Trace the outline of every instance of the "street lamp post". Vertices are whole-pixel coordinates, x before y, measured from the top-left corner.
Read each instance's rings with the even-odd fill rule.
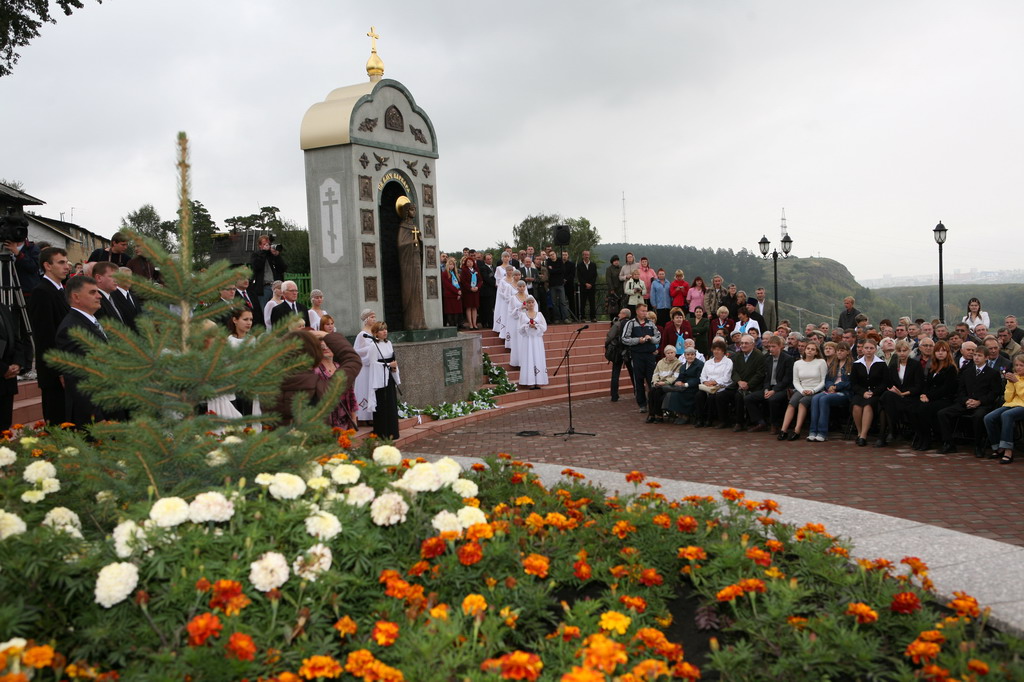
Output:
[[[774,285],[773,297],[776,323],[779,321],[778,305],[779,301],[778,294],[778,272],[777,263],[780,255],[777,250],[773,249],[770,255],[773,261]],[[782,252],[781,257],[787,258],[791,250],[793,241],[787,232],[781,241]],[[769,255],[770,242],[765,235],[758,243],[763,259],[767,259]]]
[[[946,240],[947,233],[947,229],[940,220],[933,230],[933,237],[938,245],[939,259],[939,321],[944,323],[944,291],[943,268],[943,245]]]

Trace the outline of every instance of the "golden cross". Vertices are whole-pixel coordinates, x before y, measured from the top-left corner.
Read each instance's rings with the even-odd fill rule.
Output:
[[[376,32],[374,26],[371,26],[370,32],[365,35],[371,38],[371,51],[376,53],[376,41],[380,36]]]
[[[414,224],[411,231],[414,238],[414,243],[417,247],[420,242],[420,231],[416,225]]]

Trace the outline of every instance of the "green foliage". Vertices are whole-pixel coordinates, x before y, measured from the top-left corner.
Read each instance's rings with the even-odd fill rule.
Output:
[[[558,224],[567,224],[570,228],[571,240],[569,246],[564,248],[574,257],[586,249],[593,249],[600,240],[600,235],[587,218],[583,217],[565,219],[560,214],[538,214],[529,216],[513,228],[513,241],[511,245],[515,250],[525,249],[529,246],[533,246],[538,250],[544,246],[554,245],[551,227]],[[505,245],[499,244],[499,248]]]
[[[175,235],[176,231],[174,221],[162,221],[153,204],[144,204],[138,209],[127,214],[121,221],[121,229],[145,236],[158,242],[165,251],[172,252],[176,245]]]
[[[210,263],[210,255],[213,245],[213,236],[218,230],[217,225],[203,204],[197,201],[189,200],[190,222],[193,239],[192,266],[198,269],[205,267]],[[180,233],[182,226],[182,211],[179,207],[177,227]]]
[[[289,272],[310,273],[309,252],[309,239],[308,230],[300,226],[294,220],[280,218],[280,209],[275,206],[263,206],[258,213],[228,218],[223,222],[231,230],[256,230],[260,232],[269,232],[275,236],[275,243],[279,243],[285,248],[282,252]]]
[[[11,74],[20,57],[18,48],[24,47],[39,36],[39,32],[44,23],[57,23],[51,12],[51,0],[8,0],[0,5],[0,78]],[[56,5],[69,17],[75,9],[80,9],[84,6],[82,0],[56,0]]]
[[[453,403],[444,402],[438,405],[423,407],[413,407],[404,402],[399,404],[399,417],[404,418],[420,415],[426,415],[438,420],[450,419],[467,415],[478,411],[494,409],[498,406],[494,397],[508,393],[514,392],[519,389],[508,377],[507,370],[500,366],[492,363],[488,354],[484,353],[483,360],[483,372],[490,386],[470,393],[466,400]]]

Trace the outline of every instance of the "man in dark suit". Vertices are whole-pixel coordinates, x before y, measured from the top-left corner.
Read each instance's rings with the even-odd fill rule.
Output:
[[[957,399],[954,404],[939,411],[937,415],[943,443],[939,451],[940,455],[957,452],[953,442],[953,432],[956,419],[963,416],[970,416],[972,422],[976,454],[984,448],[984,441],[987,433],[984,424],[984,417],[994,406],[1002,391],[1001,378],[998,371],[988,366],[986,354],[979,349],[973,356],[973,366],[964,368],[959,374]]]
[[[844,310],[840,313],[837,326],[842,329],[853,329],[856,325],[855,318],[862,313],[854,307],[855,299],[851,296],[844,297]]]
[[[23,326],[21,315],[15,313],[6,305],[0,303],[0,431],[9,429],[13,421],[13,409],[14,397],[18,392],[17,376],[31,368],[31,344]]]
[[[522,275],[522,280],[526,282],[528,294],[536,297],[536,290],[534,285],[538,278],[539,272],[530,256],[527,256],[524,261],[523,267],[519,269]]]
[[[253,325],[265,326],[263,311],[259,305],[255,305],[252,299],[249,295],[248,290],[250,279],[242,277],[236,283],[234,296],[236,304],[240,303],[244,304],[245,308],[251,311],[253,316]]]
[[[110,320],[115,320],[127,325],[127,321],[113,299],[113,294],[117,289],[117,283],[115,275],[118,271],[119,266],[109,261],[102,261],[94,264],[92,271],[92,276],[101,294],[101,306],[96,315],[101,321]]]
[[[496,282],[492,255],[488,253],[477,263],[481,278],[480,299],[480,305],[478,313],[480,323],[485,329],[492,327],[495,302],[496,298]]]
[[[579,312],[576,297],[576,263],[570,259],[568,251],[562,251],[563,269],[564,274],[566,295],[569,303],[569,309],[573,316],[579,316]]]
[[[141,312],[140,302],[130,292],[130,281],[124,280],[118,282],[115,290],[111,295],[112,301],[120,313],[122,318],[129,327],[133,330],[137,330],[136,324],[135,320]],[[131,275],[132,271],[127,267],[123,267],[118,269],[121,275]]]
[[[997,339],[990,335],[985,339],[984,344],[986,355],[986,362],[987,366],[997,371],[1001,377],[1004,372],[1010,372],[1012,368],[1012,364],[1010,360],[1001,354],[1001,348]]]
[[[58,328],[54,348],[84,357],[86,353],[85,347],[69,333],[75,329],[82,329],[102,342],[106,342],[107,336],[96,316],[100,310],[103,295],[95,280],[91,277],[83,275],[70,279],[67,288],[70,310]],[[79,426],[108,417],[101,408],[93,404],[89,396],[80,390],[81,377],[69,372],[62,374],[66,391],[66,406],[67,420]]]
[[[129,244],[128,238],[126,234],[121,232],[116,232],[111,238],[110,248],[106,249],[100,248],[93,251],[86,262],[112,262],[119,266],[126,266],[130,260],[127,252]]]
[[[714,395],[718,414],[723,417],[717,428],[725,428],[728,424],[728,416],[730,409],[734,412],[734,431],[743,431],[746,427],[745,399],[747,395],[762,393],[765,375],[765,359],[763,353],[756,348],[754,338],[748,334],[743,334],[740,339],[738,352],[732,356],[732,384]]]
[[[745,403],[748,414],[748,421],[753,424],[748,430],[753,432],[766,430],[767,426],[763,410],[767,403],[772,433],[776,433],[781,424],[788,401],[788,389],[792,387],[794,358],[782,350],[785,344],[784,338],[774,334],[766,343],[768,351],[765,357],[763,391],[747,393]]]
[[[26,302],[34,341],[38,385],[42,395],[42,408],[45,421],[53,426],[65,422],[65,391],[58,372],[47,364],[43,358],[46,352],[54,346],[58,327],[70,309],[64,291],[63,283],[71,269],[65,249],[57,247],[48,247],[42,250],[40,257],[44,273],[41,282]]]
[[[778,319],[775,312],[774,303],[766,297],[766,291],[764,287],[758,287],[755,292],[755,303],[757,312],[765,322],[761,327],[762,333],[767,330],[776,331],[778,324]],[[756,319],[752,314],[752,318]],[[757,321],[761,324],[761,320]]]
[[[582,254],[582,258],[576,265],[576,279],[580,294],[580,305],[579,314],[581,319],[587,319],[586,313],[588,302],[590,313],[589,318],[591,322],[597,322],[596,307],[596,290],[597,272],[596,265],[590,260],[590,251],[585,250]]]
[[[298,290],[297,284],[294,281],[288,280],[283,282],[281,291],[284,300],[278,305],[273,308],[271,315],[271,325],[276,326],[278,322],[292,315],[300,315],[303,319],[306,327],[310,326],[308,314],[308,309],[300,303],[297,302]]]

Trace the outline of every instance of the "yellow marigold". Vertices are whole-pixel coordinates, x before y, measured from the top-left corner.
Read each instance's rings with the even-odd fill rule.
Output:
[[[577,666],[573,666],[570,671],[566,673],[561,677],[560,682],[605,682],[607,679],[603,673],[589,668]]]
[[[42,668],[49,667],[53,664],[55,653],[53,648],[47,644],[42,646],[35,646],[27,648],[22,655],[22,662],[27,666],[34,668]]]
[[[371,664],[376,660],[372,653],[364,648],[348,653],[344,670],[357,677],[363,677]]]
[[[632,621],[630,617],[616,611],[607,611],[600,616],[599,627],[603,630],[610,632],[614,632],[624,636]]]
[[[329,656],[321,655],[315,655],[303,660],[303,664],[299,670],[299,675],[309,680],[320,678],[339,678],[344,670],[340,662]]]
[[[569,530],[577,527],[579,522],[574,519],[570,519],[563,514],[556,512],[549,512],[545,517],[545,523],[550,526],[560,530]]]
[[[668,515],[663,513],[659,513],[652,518],[653,525],[666,529],[668,529],[671,525],[671,517]]]
[[[506,606],[500,610],[499,614],[509,628],[515,629],[518,618],[518,614],[513,611],[512,607]]]
[[[631,533],[636,532],[636,527],[632,524],[624,520],[620,520],[614,524],[611,532],[620,539],[624,539]]]
[[[481,594],[469,594],[464,599],[462,603],[462,610],[465,615],[470,616],[475,616],[484,612],[488,607],[486,599]]]
[[[498,671],[503,679],[520,680],[527,680],[532,681],[537,680],[543,667],[543,662],[537,654],[521,651],[514,651],[498,658],[485,660],[481,665],[481,671]]]
[[[980,615],[980,609],[976,598],[972,597],[961,591],[954,591],[955,598],[946,605],[956,611],[957,615],[963,617],[978,618]]]
[[[533,505],[535,504],[534,500],[528,496],[518,496],[514,501],[515,506]]]
[[[399,627],[396,623],[388,621],[381,620],[376,622],[370,636],[381,646],[391,646],[397,641],[399,634]]]
[[[355,634],[357,631],[357,624],[350,616],[345,615],[334,624],[333,628],[338,631],[339,635],[343,638],[347,636]]]
[[[626,664],[628,658],[625,645],[612,640],[603,634],[598,633],[589,636],[584,642],[584,648],[583,653],[585,666],[591,668],[600,670],[608,674],[612,674],[618,664]]]
[[[858,624],[863,624],[872,623],[878,620],[878,614],[869,605],[859,602],[849,604],[845,614],[855,616]]]
[[[448,620],[449,607],[446,603],[442,603],[430,608],[429,613],[430,617],[437,620]]]
[[[638,680],[654,680],[660,677],[671,675],[670,670],[664,662],[656,659],[645,659],[632,668],[631,672]]]
[[[678,558],[692,561],[699,560],[703,560],[707,559],[707,555],[704,549],[698,546],[688,546],[679,548],[678,553]]]
[[[466,531],[466,536],[468,540],[490,539],[494,537],[493,529],[489,523],[478,523],[470,526]]]
[[[743,594],[743,589],[736,585],[729,585],[718,592],[716,595],[717,601],[726,602],[732,601]]]
[[[543,530],[545,523],[544,517],[536,513],[532,513],[527,516],[524,522],[532,534]]]
[[[545,578],[548,576],[550,561],[548,557],[534,553],[527,556],[523,561],[524,572],[529,575],[534,575],[540,578]]]
[[[480,500],[475,497],[467,497],[463,499],[464,505],[479,508],[480,506]]]
[[[734,488],[727,488],[729,489],[721,490],[721,494],[724,499],[732,501],[736,501],[741,499],[745,497],[745,493]]]
[[[774,579],[784,579],[786,576],[781,570],[774,566],[772,566],[764,571],[765,576]]]

